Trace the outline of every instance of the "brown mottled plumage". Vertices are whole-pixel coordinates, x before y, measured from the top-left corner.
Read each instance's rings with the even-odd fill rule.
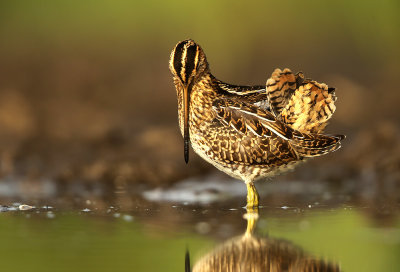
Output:
[[[189,144],[204,159],[231,176],[245,181],[248,191],[247,206],[258,206],[258,196],[253,182],[284,170],[305,158],[322,155],[337,150],[344,136],[340,135],[330,136],[321,134],[335,110],[335,96],[334,89],[322,84],[304,78],[302,73],[294,74],[288,69],[276,69],[265,86],[237,86],[221,82],[211,74],[205,54],[198,44],[190,39],[177,43],[171,54],[170,61],[170,69],[174,77],[174,83],[177,91],[179,124],[184,140],[184,149],[185,161],[188,162]]]

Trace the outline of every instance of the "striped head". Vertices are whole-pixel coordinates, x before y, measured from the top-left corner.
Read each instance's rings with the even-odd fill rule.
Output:
[[[183,87],[187,88],[191,85],[195,83],[206,72],[208,72],[208,64],[204,53],[200,46],[190,39],[179,42],[174,48],[171,53],[169,65],[170,70],[174,76],[179,80]]]
[[[209,70],[207,61],[204,53],[200,46],[196,44],[193,40],[185,40],[178,43],[172,51],[170,58],[169,67],[173,75],[177,90],[182,95],[178,95],[178,97],[182,97],[183,115],[184,124],[183,122],[184,152],[184,159],[187,164],[189,157],[189,115],[190,95],[193,85],[205,75]]]

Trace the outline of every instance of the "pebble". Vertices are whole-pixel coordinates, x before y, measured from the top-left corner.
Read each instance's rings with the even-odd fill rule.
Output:
[[[26,205],[27,204],[22,204],[18,206],[18,209],[22,211],[30,210],[34,208],[34,206]]]
[[[134,217],[130,215],[123,215],[123,217],[122,217],[124,221],[130,222],[133,221]]]

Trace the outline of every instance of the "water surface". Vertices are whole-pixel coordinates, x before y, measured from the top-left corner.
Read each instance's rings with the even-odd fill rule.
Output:
[[[204,205],[188,205],[173,203],[142,205],[132,209],[110,206],[103,208],[97,207],[88,201],[78,209],[50,207],[42,207],[24,211],[18,210],[17,205],[3,206],[0,216],[0,240],[2,244],[0,251],[2,271],[184,271],[185,253],[189,252],[191,267],[195,266],[203,256],[215,254],[215,248],[220,248],[233,239],[239,239],[245,235],[247,223],[243,217],[246,211],[235,202]],[[318,203],[305,205],[291,206],[264,206],[259,209],[259,218],[252,235],[272,245],[278,241],[289,248],[294,248],[309,260],[321,261],[344,271],[400,271],[400,219],[397,213],[387,212],[369,207],[359,207],[347,205],[331,206]]]

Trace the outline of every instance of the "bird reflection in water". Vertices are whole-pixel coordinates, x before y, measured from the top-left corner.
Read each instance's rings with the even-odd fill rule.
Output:
[[[286,240],[267,237],[258,237],[253,233],[258,219],[258,212],[253,210],[248,212],[243,216],[247,221],[247,228],[245,233],[241,236],[230,239],[217,246],[214,250],[201,258],[191,270],[189,252],[186,253],[185,264],[185,272],[229,272],[233,271],[238,272],[242,271],[245,272],[287,272],[336,272],[340,271],[338,265],[313,257],[305,253],[303,249]]]

